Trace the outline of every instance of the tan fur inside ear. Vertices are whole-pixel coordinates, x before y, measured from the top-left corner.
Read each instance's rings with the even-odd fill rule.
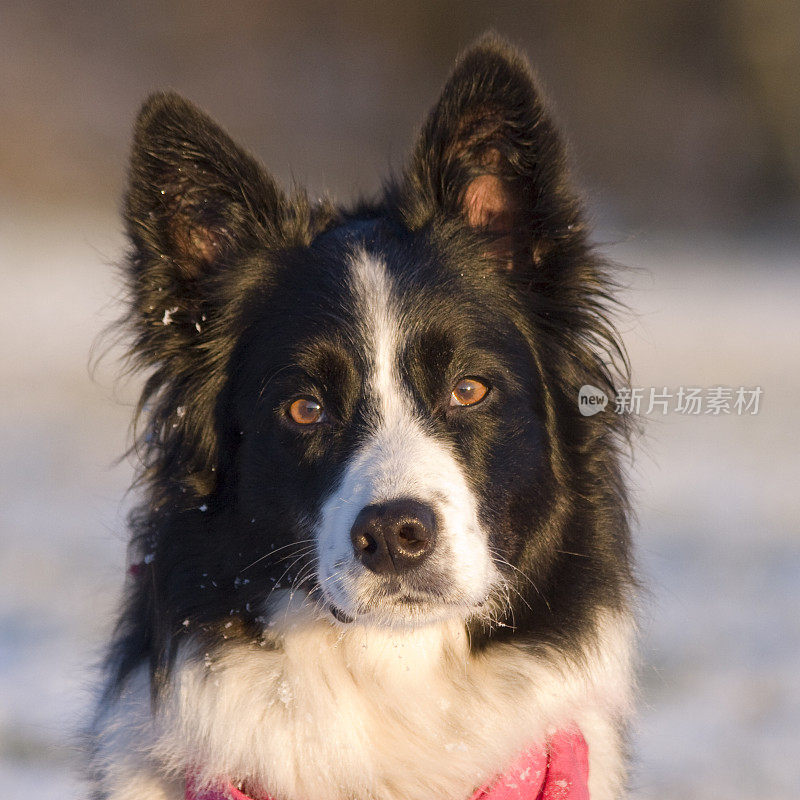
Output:
[[[197,278],[205,267],[213,262],[217,255],[220,244],[219,238],[215,231],[201,224],[194,223],[184,217],[180,217],[174,221],[172,232],[173,244],[180,255],[179,266],[187,278]]]
[[[501,177],[491,174],[485,174],[474,179],[467,187],[464,197],[464,207],[468,223],[471,227],[487,229],[492,232],[501,233],[508,233],[513,229],[514,216],[513,201],[512,196]]]
[[[503,268],[509,270],[513,269],[514,249],[514,237],[517,212],[515,200],[506,180],[500,173],[501,155],[497,148],[490,147],[485,149],[480,158],[480,165],[488,171],[476,177],[467,185],[463,198],[463,212],[470,227],[486,231],[494,236],[490,254]]]
[[[166,220],[168,235],[175,254],[175,261],[186,279],[194,279],[200,276],[206,268],[218,257],[221,244],[221,236],[225,231],[212,223],[206,212],[205,216],[209,219],[203,219],[202,213],[182,194],[177,194],[166,207],[171,209]]]

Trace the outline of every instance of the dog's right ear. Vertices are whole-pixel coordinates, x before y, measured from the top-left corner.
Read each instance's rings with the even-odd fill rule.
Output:
[[[143,106],[136,123],[125,206],[126,228],[133,247],[131,264],[134,295],[144,324],[171,323],[197,325],[206,299],[205,284],[227,265],[233,252],[244,253],[255,243],[274,240],[280,236],[281,220],[287,206],[283,194],[258,162],[233,142],[231,138],[203,112],[173,92],[152,95]]]

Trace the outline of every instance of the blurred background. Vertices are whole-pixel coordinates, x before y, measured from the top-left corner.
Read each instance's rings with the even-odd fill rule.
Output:
[[[344,197],[375,191],[388,166],[399,167],[458,50],[490,26],[524,48],[537,69],[571,145],[575,171],[606,253],[634,269],[624,276],[631,313],[621,320],[638,387],[763,387],[758,415],[648,415],[631,472],[638,512],[638,553],[648,593],[642,602],[641,709],[632,732],[634,798],[797,800],[800,795],[800,439],[796,415],[800,393],[800,4],[787,0],[494,2],[302,3],[230,0],[225,3],[0,1],[0,719],[0,783],[4,799],[82,797],[71,740],[86,713],[101,645],[109,631],[124,570],[126,491],[133,465],[114,460],[124,452],[136,381],[119,384],[115,349],[89,375],[89,353],[101,330],[120,313],[117,269],[124,247],[118,213],[132,120],[145,95],[158,88],[175,88],[205,108],[263,159],[278,179]]]

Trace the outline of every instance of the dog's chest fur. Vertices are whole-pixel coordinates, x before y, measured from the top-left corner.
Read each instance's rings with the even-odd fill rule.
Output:
[[[135,674],[118,702],[108,708],[103,722],[99,755],[107,773],[117,773],[119,790],[110,792],[108,800],[125,800],[132,785],[153,785],[152,791],[135,795],[143,800],[176,800],[182,796],[182,776],[189,764],[198,780],[213,783],[223,776],[287,800],[313,797],[322,800],[382,798],[468,798],[474,789],[502,770],[520,751],[562,727],[578,724],[589,744],[592,798],[614,797],[619,788],[622,766],[618,726],[628,707],[630,627],[624,620],[603,620],[600,635],[579,664],[555,660],[544,653],[536,658],[512,645],[500,645],[480,655],[470,654],[465,630],[458,623],[405,632],[338,628],[325,621],[296,622],[265,640],[263,646],[232,645],[216,656],[191,647],[182,651],[173,681],[154,720],[149,715],[147,675]]]

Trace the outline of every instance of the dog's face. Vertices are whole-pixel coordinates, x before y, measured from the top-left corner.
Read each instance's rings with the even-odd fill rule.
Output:
[[[287,258],[269,292],[248,311],[252,324],[240,342],[233,360],[235,415],[242,425],[235,483],[242,516],[289,529],[279,538],[312,543],[313,586],[322,604],[343,619],[384,624],[418,622],[453,614],[468,616],[504,587],[502,567],[515,558],[536,513],[530,487],[543,485],[544,432],[540,413],[541,385],[523,315],[470,240],[457,249],[428,234],[415,234],[383,220],[343,223]],[[264,553],[256,539],[251,561]]]
[[[627,543],[614,444],[619,425],[607,416],[581,417],[574,399],[582,382],[611,389],[606,353],[615,341],[604,320],[604,270],[586,243],[576,202],[566,185],[562,147],[523,62],[494,42],[477,46],[461,60],[424,127],[408,168],[377,202],[348,211],[285,196],[265,171],[202,113],[175,95],[157,95],[144,107],[137,126],[127,204],[136,360],[152,370],[144,395],[151,427],[142,439],[151,494],[139,530],[151,580],[142,582],[135,603],[155,620],[146,640],[158,649],[196,621],[207,628],[235,616],[250,631],[270,612],[276,586],[302,590],[332,624],[417,625],[448,617],[547,631],[560,638],[595,605],[620,603],[627,571]]]

